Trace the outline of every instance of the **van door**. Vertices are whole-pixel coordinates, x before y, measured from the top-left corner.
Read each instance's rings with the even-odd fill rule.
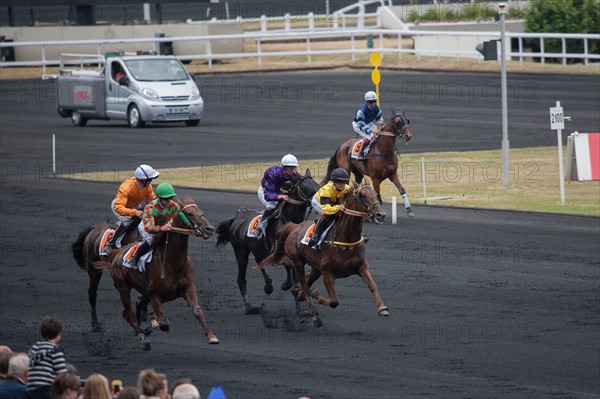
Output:
[[[123,63],[119,60],[114,60],[110,62],[110,66],[106,80],[107,84],[106,93],[106,113],[108,118],[115,119],[127,119],[127,108],[128,100],[132,93],[132,90],[128,87],[129,77],[126,69]]]

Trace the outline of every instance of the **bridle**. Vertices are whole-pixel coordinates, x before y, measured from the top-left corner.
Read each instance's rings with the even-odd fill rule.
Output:
[[[203,223],[206,219],[204,213],[197,205],[192,203],[193,204],[188,204],[182,207],[178,214],[181,219],[187,227],[195,231],[196,235],[201,235],[207,233]],[[184,211],[189,208],[196,208],[199,214],[199,223],[192,223]]]
[[[396,137],[403,139],[404,143],[411,139],[407,135],[407,131],[411,131],[408,126],[410,122],[405,116],[403,111],[395,113],[392,119],[392,131]]]
[[[380,205],[380,203],[375,197],[371,191],[368,184],[363,183],[353,190],[352,194],[357,202],[366,212],[357,211],[348,209],[344,209],[343,212],[351,216],[362,217],[367,216],[372,219],[374,219],[374,208],[376,205]],[[367,188],[371,196],[374,201],[368,207],[363,198],[359,195],[363,188]]]
[[[317,191],[319,187],[317,183],[310,176],[306,175],[301,177],[292,188],[291,191],[297,193],[298,199],[289,198],[285,201],[294,205],[298,205],[302,206],[307,207],[311,206],[312,196],[310,197],[301,189],[303,181],[308,180],[315,192]]]

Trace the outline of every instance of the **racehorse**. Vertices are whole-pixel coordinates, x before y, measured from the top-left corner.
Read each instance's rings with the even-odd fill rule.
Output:
[[[165,315],[163,304],[181,297],[186,300],[194,315],[199,321],[210,344],[218,344],[219,341],[206,322],[204,313],[198,302],[198,294],[194,279],[194,271],[192,262],[188,255],[188,247],[189,235],[196,235],[206,240],[214,234],[214,228],[206,218],[203,211],[191,199],[187,198],[184,203],[176,199],[181,209],[171,220],[172,231],[156,236],[151,261],[145,264],[145,272],[132,269],[123,265],[124,257],[134,244],[130,244],[112,252],[109,256],[109,261],[94,262],[94,267],[101,270],[110,268],[114,284],[118,291],[124,308],[123,316],[135,331],[141,342],[143,351],[151,349],[148,337],[154,328],[169,332],[170,325]],[[154,316],[149,327],[145,329],[141,328],[142,314],[148,303],[152,304]],[[141,295],[136,305],[136,313],[133,312],[130,294],[132,288],[138,291]]]
[[[111,227],[107,222],[102,224],[87,227],[79,233],[78,237],[71,245],[72,254],[76,262],[80,268],[87,271],[89,279],[88,292],[88,299],[91,307],[92,329],[95,332],[102,332],[101,324],[98,322],[96,308],[98,286],[102,277],[102,271],[95,268],[92,263],[109,259],[106,255],[100,255],[100,247],[102,238],[107,229]],[[138,239],[138,233],[137,228],[131,228],[126,232],[121,241],[122,245],[134,242]]]
[[[409,127],[409,121],[406,117],[404,111],[395,112],[383,130],[376,134],[370,146],[366,161],[352,158],[351,153],[355,143],[363,139],[355,138],[345,141],[336,151],[329,161],[326,175],[321,185],[327,182],[333,169],[340,167],[354,174],[356,181],[360,183],[365,175],[371,177],[374,188],[381,202],[380,183],[387,179],[394,183],[403,199],[404,205],[408,216],[414,216],[408,197],[397,173],[398,163],[396,144],[397,138],[407,142],[412,138],[412,133]]]
[[[264,268],[271,264],[280,265],[284,257],[288,257],[292,263],[294,272],[300,283],[300,294],[308,304],[315,327],[321,327],[323,323],[317,310],[310,299],[310,296],[316,298],[319,303],[334,308],[340,304],[335,289],[335,279],[348,277],[352,275],[359,275],[368,286],[374,297],[380,316],[389,316],[389,311],[382,301],[376,284],[372,278],[369,265],[366,259],[366,247],[362,234],[363,220],[367,216],[376,224],[382,224],[386,215],[373,188],[369,185],[370,180],[367,176],[364,183],[352,183],[351,189],[345,196],[342,202],[345,208],[339,218],[326,234],[319,251],[301,243],[314,222],[306,221],[300,224],[288,223],[276,234],[276,242],[273,252],[258,265],[259,268]],[[315,289],[309,292],[309,288],[321,275],[329,297],[324,297]],[[310,274],[306,278],[304,266],[307,262],[311,267]],[[296,308],[299,315],[298,296],[295,296]]]
[[[246,211],[238,212],[235,217],[222,222],[216,227],[217,237],[217,247],[222,247],[229,241],[233,247],[238,267],[237,283],[245,305],[245,314],[260,314],[260,308],[251,304],[247,294],[247,284],[246,275],[249,255],[253,254],[257,264],[269,255],[274,244],[276,231],[289,221],[297,223],[305,220],[306,209],[311,207],[311,200],[318,189],[318,185],[311,176],[310,170],[306,170],[306,175],[300,177],[296,183],[288,191],[288,201],[280,202],[278,211],[279,215],[275,220],[271,220],[264,235],[259,238],[248,236],[249,227],[256,215]],[[264,290],[269,296],[273,291],[272,279],[265,269],[261,269],[265,284]],[[280,286],[284,290],[291,288],[292,284],[291,266],[286,264],[287,280]]]

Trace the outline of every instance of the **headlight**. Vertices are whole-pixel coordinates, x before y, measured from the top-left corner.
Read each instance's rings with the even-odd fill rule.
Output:
[[[159,98],[159,97],[152,89],[148,88],[144,88],[141,92],[143,95],[149,98],[158,100]]]
[[[200,94],[198,88],[194,87],[192,87],[191,92],[191,100],[195,100],[199,98]]]

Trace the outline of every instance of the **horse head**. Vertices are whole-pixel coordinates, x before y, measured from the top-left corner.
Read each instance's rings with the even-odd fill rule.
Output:
[[[175,218],[180,220],[184,227],[194,230],[197,236],[201,237],[206,240],[212,236],[215,230],[214,226],[211,224],[205,216],[203,211],[197,206],[191,198],[189,198],[184,205],[180,203],[180,205],[183,205]]]
[[[304,176],[300,175],[299,179],[297,181],[291,188],[288,195],[291,199],[295,200],[300,201],[302,206],[308,207],[311,206],[311,202],[312,198],[318,190],[319,186],[312,177],[311,173],[308,168]]]
[[[391,130],[397,138],[402,138],[403,142],[408,142],[412,137],[412,132],[409,126],[410,120],[406,118],[404,110],[398,111],[393,111],[393,115],[390,121]]]
[[[386,216],[386,213],[377,198],[377,195],[372,185],[372,181],[368,176],[364,176],[364,181],[360,184],[354,182],[350,192],[351,194],[350,198],[354,198],[356,202],[368,215],[371,220],[376,224],[382,224]]]

